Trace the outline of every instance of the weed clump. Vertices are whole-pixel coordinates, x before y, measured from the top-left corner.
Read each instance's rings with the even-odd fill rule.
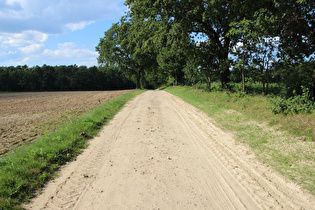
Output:
[[[274,114],[278,114],[282,113],[286,115],[290,113],[297,113],[295,114],[302,113],[310,113],[314,111],[315,109],[315,101],[313,97],[312,99],[310,92],[308,88],[302,86],[302,95],[297,95],[294,91],[294,96],[291,97],[287,99],[279,97],[275,97],[272,101],[273,104],[272,111]]]

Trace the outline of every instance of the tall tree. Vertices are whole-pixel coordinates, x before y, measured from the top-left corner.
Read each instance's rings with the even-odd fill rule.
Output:
[[[171,23],[175,22],[181,25],[185,32],[189,34],[195,33],[204,35],[204,36],[217,46],[215,48],[211,49],[216,55],[219,61],[219,69],[222,86],[228,86],[230,72],[229,67],[229,55],[231,47],[231,41],[235,38],[227,35],[231,28],[230,23],[237,22],[244,18],[252,15],[254,11],[263,6],[266,1],[260,1],[246,0],[242,1],[234,0],[193,0],[195,1],[187,0],[171,0],[167,1],[153,0],[127,0],[126,3],[130,9],[133,16],[144,16],[159,21]]]
[[[144,19],[137,19],[123,16],[120,21],[112,26],[109,30],[105,32],[105,36],[100,41],[96,49],[99,53],[98,62],[101,66],[116,67],[127,75],[136,77],[137,88],[141,88],[141,77],[144,72],[149,71],[157,67],[156,54],[155,49],[152,44],[153,40],[152,40],[154,29],[151,27],[150,22]]]
[[[48,91],[55,90],[55,75],[56,77],[55,72],[55,68],[52,66],[51,66],[44,64],[41,68],[42,75],[41,80],[41,87],[43,91]]]
[[[280,72],[282,76],[282,82],[284,85],[284,91],[287,97],[292,96],[293,92],[297,94],[302,94],[302,86],[307,87],[315,95],[315,70],[312,68],[314,60],[315,54],[315,2],[311,0],[282,0],[275,3],[275,11],[272,13],[276,20],[278,32],[277,33],[280,39],[279,51],[278,55],[281,60],[280,68]]]
[[[242,90],[245,91],[245,77],[246,71],[250,70],[259,69],[260,73],[259,78],[262,83],[263,87],[263,95],[266,95],[268,91],[268,86],[270,78],[270,74],[269,76],[271,65],[276,61],[276,52],[278,48],[279,37],[275,36],[277,35],[276,21],[274,15],[269,11],[273,8],[271,5],[269,9],[263,8],[256,11],[254,15],[251,19],[244,19],[241,21],[232,23],[233,28],[230,30],[229,35],[233,35],[234,37],[238,37],[238,39],[234,39],[232,54],[236,57],[235,61],[236,63],[235,67],[241,70],[243,87]]]
[[[206,81],[209,91],[211,88],[211,84],[214,76],[220,76],[220,71],[222,68],[224,62],[221,60],[220,62],[218,55],[215,50],[217,46],[213,41],[213,40],[210,39],[206,41],[202,41],[196,44],[197,48],[195,52],[197,59],[197,64],[199,68],[199,70],[204,77]],[[221,65],[221,69],[220,70],[220,65]]]
[[[180,25],[176,23],[170,24],[166,24],[162,22],[153,23],[161,29],[155,33],[155,39],[154,45],[157,47],[158,51],[157,59],[161,73],[166,73],[175,80],[175,84],[184,84],[184,73],[183,69],[185,68],[187,61],[188,51],[187,49],[191,48],[191,44],[189,42],[189,37],[183,30]]]
[[[276,3],[276,12],[274,15],[278,19],[280,42],[280,47],[282,58],[289,58],[293,62],[298,63],[306,60],[304,59],[314,55],[315,47],[315,1],[311,0],[281,0]]]
[[[74,75],[78,68],[76,65],[71,65],[69,66],[63,65],[59,66],[57,66],[55,67],[56,77],[55,86],[57,90],[69,90],[71,89],[70,84],[71,79],[73,75]]]

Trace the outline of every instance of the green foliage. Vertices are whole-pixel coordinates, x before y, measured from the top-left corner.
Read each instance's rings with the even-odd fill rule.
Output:
[[[131,15],[138,17],[150,18],[157,22],[168,23],[178,26],[177,36],[182,37],[182,33],[192,37],[191,41],[196,47],[194,36],[201,37],[206,40],[208,44],[203,46],[202,58],[198,64],[207,67],[202,71],[210,71],[209,73],[205,72],[205,73],[210,81],[210,75],[215,69],[219,75],[222,86],[228,86],[229,78],[229,64],[229,55],[232,43],[239,37],[233,35],[227,36],[232,27],[232,23],[237,22],[244,18],[250,18],[256,10],[264,6],[264,2],[258,1],[232,1],[232,2],[223,0],[217,1],[208,1],[196,0],[198,1],[182,0],[161,1],[139,0],[127,0],[126,3],[130,7]]]
[[[136,78],[137,89],[141,87],[141,78],[144,72],[150,72],[157,69],[156,49],[152,46],[152,41],[155,30],[157,30],[153,25],[152,27],[150,20],[141,18],[138,19],[126,16],[123,16],[119,22],[115,24],[113,24],[111,28],[105,32],[105,36],[100,41],[95,50],[99,53],[98,62],[101,66],[115,68],[122,72],[127,76]]]
[[[315,15],[314,10],[315,6],[315,2],[311,0],[302,0],[298,1],[294,0],[283,0],[278,2],[277,9],[277,13],[273,14],[277,17],[279,29],[279,35],[281,40],[279,49],[282,58],[289,58],[291,62],[296,63],[303,62],[309,57],[314,56],[315,43],[314,28],[314,23]]]
[[[41,66],[30,67],[26,66],[20,66],[0,67],[0,91],[52,91],[85,90],[106,90],[129,89],[134,88],[134,83],[121,73],[112,69],[102,67],[98,68],[95,66],[87,68],[86,66],[79,66],[73,65],[67,66],[63,65],[59,66],[51,66],[45,65]]]
[[[231,89],[230,79],[237,79],[243,82],[242,91],[247,92],[248,80],[260,81],[263,85],[262,92],[263,96],[269,94],[269,84],[281,81],[285,88],[285,92],[291,94],[294,88],[298,94],[302,94],[298,88],[302,85],[309,88],[315,96],[314,67],[307,67],[307,63],[312,63],[311,60],[314,56],[314,10],[315,2],[308,0],[285,0],[275,1],[271,0],[261,1],[248,0],[244,1],[229,1],[225,0],[209,1],[172,0],[168,1],[148,0],[128,0],[124,3],[130,7],[130,16],[135,22],[145,20],[150,22],[150,26],[155,25],[162,27],[157,30],[155,28],[149,27],[153,33],[154,42],[157,46],[159,65],[155,73],[167,74],[173,76],[180,75],[186,85],[191,85],[201,82],[206,82],[209,90],[214,79],[219,79],[223,88]],[[191,43],[191,47],[181,48],[177,46],[189,46]],[[186,62],[183,72],[180,68]],[[277,65],[286,61],[283,66]],[[296,67],[291,68],[292,63]],[[303,64],[303,68],[298,65]],[[190,39],[186,39],[189,35]]]
[[[14,150],[1,158],[0,163],[0,209],[19,209],[21,202],[25,202],[34,195],[36,191],[42,187],[49,180],[53,177],[55,172],[60,168],[60,166],[71,160],[80,153],[82,149],[86,146],[87,141],[98,133],[99,129],[111,119],[123,106],[126,102],[138,94],[144,91],[133,91],[107,102],[86,115],[78,119],[72,120],[62,126],[57,131],[47,134],[35,142]]]
[[[299,113],[303,112],[306,113],[310,113],[314,111],[315,109],[315,102],[313,97],[312,99],[310,92],[308,88],[302,86],[302,95],[296,95],[286,99],[279,97],[275,97],[273,100],[273,104],[272,111],[274,114],[278,114],[282,113],[284,114],[295,113]]]
[[[282,96],[288,98],[292,96],[294,96],[294,94],[301,95],[302,95],[302,86],[307,88],[308,90],[309,88],[309,93],[311,97],[315,97],[315,59],[308,60],[310,61],[293,64],[288,60],[284,61],[278,64],[278,74],[280,74],[281,80],[282,85],[283,83],[283,87],[281,93]]]

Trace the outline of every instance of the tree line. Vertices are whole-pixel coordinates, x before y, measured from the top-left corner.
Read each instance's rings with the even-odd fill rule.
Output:
[[[98,62],[101,67],[116,67],[128,77],[133,79],[138,87],[157,87],[163,84],[171,84],[193,85],[199,83],[207,84],[209,90],[214,81],[219,81],[222,89],[231,89],[233,82],[240,82],[242,86],[240,91],[247,92],[247,83],[252,82],[259,82],[262,86],[262,95],[268,95],[270,83],[278,83],[281,87],[281,95],[289,97],[295,94],[301,95],[307,89],[314,98],[315,94],[315,36],[314,32],[315,14],[315,2],[310,0],[217,0],[170,0],[166,1],[154,0],[126,0],[125,4],[129,9],[127,14],[105,32],[96,49],[99,54]]]
[[[70,91],[79,90],[83,91],[96,90],[112,90],[131,89],[135,88],[134,82],[118,71],[113,68],[99,68],[95,66],[90,67],[73,65],[69,65],[51,66],[47,65],[31,67],[25,66],[18,66],[0,67],[0,91]]]

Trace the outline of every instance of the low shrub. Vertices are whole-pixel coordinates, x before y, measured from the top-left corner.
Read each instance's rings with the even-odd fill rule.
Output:
[[[272,111],[274,114],[278,114],[283,113],[283,114],[296,113],[310,113],[314,111],[315,109],[315,102],[313,97],[312,99],[310,92],[308,88],[302,86],[302,95],[298,95],[294,94],[295,95],[287,99],[279,97],[275,97],[272,101],[273,103]]]

